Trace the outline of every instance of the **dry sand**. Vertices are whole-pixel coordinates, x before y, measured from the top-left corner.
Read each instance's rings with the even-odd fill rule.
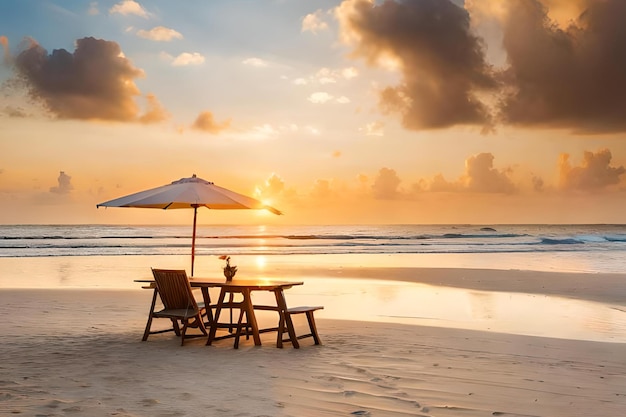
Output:
[[[331,307],[321,312],[317,323],[324,345],[314,346],[311,339],[304,339],[300,350],[274,348],[274,334],[263,334],[263,346],[257,347],[245,340],[237,351],[228,339],[207,347],[204,339],[192,339],[182,348],[173,333],[151,336],[147,342],[140,342],[150,298],[149,291],[94,289],[2,289],[0,293],[0,415],[49,416],[472,416],[626,416],[626,343],[573,340],[451,328],[334,319]],[[557,295],[603,302],[622,315],[611,325],[626,325],[626,276],[554,274],[517,271],[448,270],[444,269],[362,270],[354,269],[316,271],[317,276],[361,278],[372,277],[448,285],[485,291],[510,291]],[[285,276],[296,277],[305,270],[283,271]]]

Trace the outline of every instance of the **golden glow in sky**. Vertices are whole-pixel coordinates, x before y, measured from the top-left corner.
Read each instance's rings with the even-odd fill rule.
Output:
[[[190,223],[190,212],[137,209],[97,209],[95,204],[194,175],[281,209],[283,216],[238,211],[199,211],[199,223],[331,224],[336,223],[623,223],[626,177],[626,45],[626,2],[619,0],[428,0],[216,1],[188,0],[33,1],[5,3],[0,19],[0,88],[0,223]]]

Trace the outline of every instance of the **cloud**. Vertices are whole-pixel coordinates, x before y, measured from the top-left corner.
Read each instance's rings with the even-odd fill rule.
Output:
[[[535,191],[540,192],[544,191],[544,185],[545,187],[544,181],[543,179],[537,176],[533,176],[531,180],[534,192]]]
[[[613,167],[610,166],[612,155],[608,149],[602,149],[595,153],[585,150],[582,164],[579,166],[572,167],[570,163],[570,155],[565,153],[560,156],[559,166],[560,178],[560,188],[567,190],[584,190],[591,191],[604,189],[612,185],[616,185],[620,183],[620,178],[626,171],[625,166]]]
[[[26,88],[31,98],[41,102],[55,116],[62,119],[95,119],[117,121],[136,121],[138,116],[138,108],[134,98],[140,93],[133,80],[143,76],[143,71],[133,66],[129,60],[124,57],[118,43],[89,37],[77,40],[74,54],[62,49],[55,50],[50,54],[32,39],[25,49],[16,56],[14,65],[17,77]]]
[[[137,31],[137,36],[147,39],[157,41],[168,42],[174,39],[183,39],[183,35],[175,30],[161,26],[158,26],[153,28],[148,31],[142,30]]]
[[[149,124],[156,123],[164,120],[168,118],[169,116],[168,112],[164,109],[156,97],[152,94],[146,94],[147,105],[147,109],[146,113],[139,118],[140,123]]]
[[[378,199],[397,199],[401,194],[399,187],[401,181],[395,170],[388,168],[381,168],[372,185],[372,192],[374,197]]]
[[[302,26],[301,31],[305,32],[309,31],[315,34],[322,31],[328,30],[328,24],[322,20],[324,11],[318,9],[316,12],[306,15],[302,20]]]
[[[281,195],[285,189],[285,182],[278,174],[272,173],[262,186],[257,186],[255,193],[257,197],[261,199],[266,198],[273,198],[277,197]]]
[[[318,69],[316,74],[311,79],[321,84],[327,84],[336,83],[338,79],[344,79],[349,80],[358,76],[358,71],[355,67],[350,67],[339,69],[332,69],[325,67]]]
[[[471,32],[468,11],[447,0],[416,0],[403,2],[387,1],[377,4],[369,0],[344,0],[336,10],[344,42],[353,46],[352,56],[365,59],[370,65],[382,65],[382,61],[396,61],[403,78],[399,85],[382,89],[379,105],[385,113],[401,113],[404,127],[413,130],[442,128],[466,124],[486,125],[491,123],[489,109],[477,98],[476,91],[491,90],[496,86],[491,69],[484,57],[483,42]]]
[[[60,174],[57,180],[58,182],[58,186],[49,188],[51,193],[60,194],[67,194],[74,188],[71,184],[71,177],[67,175],[64,171],[60,171]]]
[[[94,1],[90,3],[89,8],[87,12],[88,15],[94,16],[99,14],[98,3]]]
[[[457,125],[478,125],[487,133],[497,124],[536,128],[567,128],[575,132],[589,133],[626,132],[626,61],[618,51],[626,51],[626,33],[623,22],[626,12],[626,2],[618,0],[468,0],[461,2],[446,0],[424,0],[375,2],[371,0],[344,0],[334,12],[340,26],[341,39],[352,48],[351,57],[365,60],[369,65],[393,68],[403,76],[400,83],[382,88],[380,92],[380,109],[387,114],[400,114],[405,128],[412,130],[445,128]],[[500,66],[494,66],[486,59],[488,51],[490,58]]]
[[[464,191],[463,186],[458,182],[448,182],[442,174],[436,174],[428,185],[426,181],[422,180],[413,186],[413,190],[419,191],[442,192],[457,192]]]
[[[139,16],[144,18],[148,18],[149,16],[145,9],[137,2],[133,0],[124,0],[110,8],[109,13],[112,14],[118,13],[124,15],[134,15]]]
[[[216,121],[211,111],[205,111],[200,113],[194,122],[192,128],[203,131],[213,134],[218,134],[224,130],[228,129],[230,126],[230,119],[220,123]]]
[[[28,115],[25,111],[25,110],[20,107],[15,107],[7,105],[7,107],[6,105],[2,111],[2,113],[3,113],[10,117],[15,118],[23,118],[28,116]]]
[[[493,161],[495,157],[490,153],[481,153],[477,155],[469,157],[466,161],[466,166],[465,175],[463,179],[467,190],[475,192],[490,193],[510,193],[516,191],[516,187],[512,182],[508,175],[511,171],[508,169],[500,170],[493,168]]]
[[[325,179],[317,179],[314,184],[310,192],[309,197],[313,200],[318,203],[330,200],[335,198],[336,194],[332,189],[330,181]]]
[[[251,58],[245,59],[245,60],[241,62],[245,65],[261,68],[269,66],[268,62],[262,59],[253,57]]]
[[[384,123],[380,121],[374,121],[376,122],[369,123],[363,128],[359,129],[362,131],[368,136],[384,136]]]
[[[356,68],[352,67],[348,67],[341,70],[341,74],[343,78],[350,80],[350,79],[355,78],[359,75],[359,71]]]
[[[318,136],[322,133],[321,132],[318,128],[309,125],[304,127],[304,131],[314,136]]]
[[[0,45],[2,46],[3,50],[3,61],[5,64],[9,64],[11,60],[9,59],[11,58],[10,54],[8,38],[5,36],[0,36]]]
[[[323,104],[333,99],[334,98],[333,96],[326,92],[314,92],[316,93],[312,93],[308,98],[308,102],[309,101],[316,104]]]
[[[195,52],[194,53],[190,53],[184,52],[186,53],[182,53],[175,58],[174,58],[172,62],[172,66],[178,66],[199,65],[205,62],[205,57],[199,53]]]
[[[468,157],[465,162],[465,169],[463,175],[456,181],[449,182],[441,174],[437,174],[431,181],[423,180],[413,185],[413,190],[421,192],[425,191],[436,192],[471,192],[482,193],[511,194],[517,192],[518,189],[511,179],[512,169],[508,168],[502,169],[497,169],[493,167],[493,162],[495,158],[492,153],[480,153],[476,155]]]
[[[568,127],[589,132],[626,131],[626,60],[620,51],[626,51],[626,31],[623,23],[626,16],[626,3],[622,0],[584,1],[567,4],[570,8],[582,4],[585,11],[567,24],[558,25],[550,18],[548,6],[554,6],[557,11],[568,11],[563,0],[539,1],[515,0],[507,2],[508,7],[503,22],[503,43],[511,67],[504,73],[513,87],[502,103],[501,116],[507,123],[524,126]]]

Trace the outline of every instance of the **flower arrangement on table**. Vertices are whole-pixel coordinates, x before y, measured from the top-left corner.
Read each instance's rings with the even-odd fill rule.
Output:
[[[226,265],[223,269],[224,273],[225,278],[226,277],[227,281],[231,281],[235,275],[237,271],[237,266],[231,266],[230,263],[230,256],[226,255],[223,255],[218,258],[226,261]]]

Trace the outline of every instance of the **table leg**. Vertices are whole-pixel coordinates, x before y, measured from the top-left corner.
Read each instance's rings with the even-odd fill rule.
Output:
[[[216,307],[215,315],[214,317],[213,324],[210,328],[209,334],[206,345],[210,346],[215,337],[219,321],[219,317],[223,304],[226,292],[222,287],[220,293]]]
[[[246,288],[242,290],[243,300],[243,304],[242,308],[245,308],[247,320],[251,328],[254,340],[256,347],[261,345],[260,335],[257,321],[255,316],[254,309],[251,298],[251,290]]]
[[[234,293],[230,292],[229,295],[229,299],[228,303],[230,304],[230,309],[229,307],[230,313],[230,318],[228,330],[230,334],[231,333],[233,332],[233,309],[232,305],[234,301]]]
[[[278,332],[281,334],[283,329],[280,327],[284,324],[287,328],[288,333],[292,344],[295,349],[299,348],[299,344],[291,316],[291,315],[287,313],[287,308],[286,301],[283,290],[279,288],[274,291],[279,312],[280,318],[279,324],[279,328]],[[282,336],[280,334],[281,342],[277,342],[277,347],[282,347]]]

